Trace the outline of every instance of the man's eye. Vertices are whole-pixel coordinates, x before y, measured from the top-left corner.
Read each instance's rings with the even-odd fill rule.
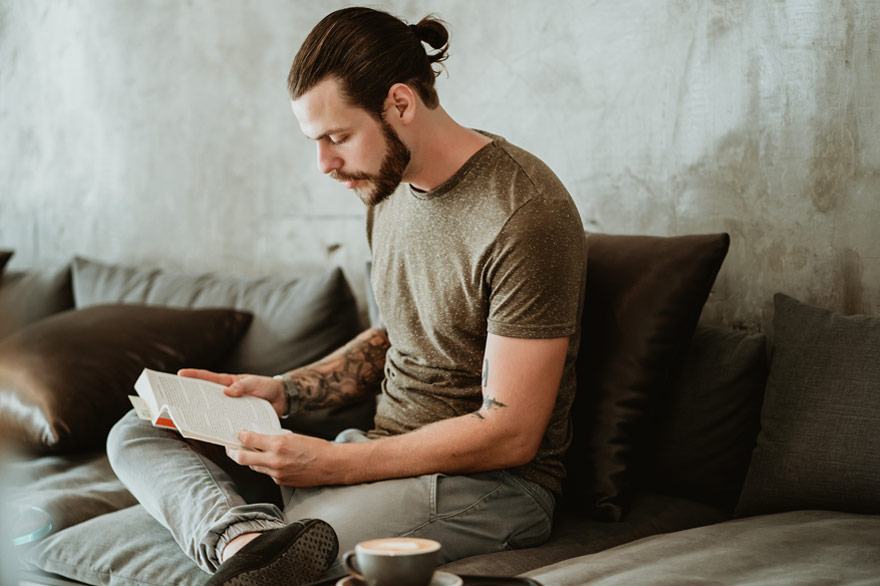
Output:
[[[335,145],[338,145],[343,143],[347,140],[347,136],[334,137],[330,136],[330,142]]]

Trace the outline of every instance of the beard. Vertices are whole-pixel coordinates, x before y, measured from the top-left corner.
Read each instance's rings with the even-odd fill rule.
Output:
[[[328,176],[338,181],[361,181],[365,182],[363,187],[355,186],[354,191],[366,206],[374,206],[384,200],[394,192],[400,184],[411,159],[411,152],[401,140],[395,131],[383,118],[381,124],[386,144],[386,152],[377,174],[359,173],[350,174],[337,171],[332,171]]]

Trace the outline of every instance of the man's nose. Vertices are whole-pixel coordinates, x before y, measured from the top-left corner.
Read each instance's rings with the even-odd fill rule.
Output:
[[[342,168],[342,160],[338,157],[330,146],[325,144],[321,140],[318,144],[317,150],[318,152],[318,169],[323,175],[335,170]]]

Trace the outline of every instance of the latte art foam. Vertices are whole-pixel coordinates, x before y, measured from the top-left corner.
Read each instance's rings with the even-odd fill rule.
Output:
[[[366,541],[357,545],[357,549],[366,553],[384,555],[405,555],[430,552],[440,550],[440,544],[432,540],[417,538],[384,538]]]

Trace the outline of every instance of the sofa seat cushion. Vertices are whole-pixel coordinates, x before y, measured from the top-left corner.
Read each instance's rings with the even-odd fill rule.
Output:
[[[3,502],[12,505],[28,505],[47,511],[52,519],[52,532],[58,532],[98,516],[135,505],[137,501],[112,471],[105,452],[101,451],[81,454],[43,456],[38,458],[8,457],[3,461]]]
[[[39,570],[92,585],[135,586],[196,586],[204,584],[210,576],[185,555],[166,528],[161,525],[140,504],[97,517],[54,534],[38,543],[20,557],[26,569]]]
[[[183,586],[202,584],[208,576],[182,552],[165,528],[158,524],[139,504],[100,516],[58,532],[38,543],[26,553],[23,560],[29,569],[42,571],[91,584],[102,584],[126,586],[169,585]],[[611,524],[565,516],[559,522],[550,541],[541,547],[474,557],[449,564],[443,569],[463,574],[498,575],[512,575],[586,553],[597,551],[649,535],[726,520],[726,513],[707,505],[657,494],[641,494],[636,496],[631,514],[621,523]]]
[[[655,493],[641,492],[634,496],[630,513],[620,523],[609,523],[590,519],[564,511],[558,514],[550,540],[542,546],[472,557],[447,564],[444,569],[458,574],[481,575],[514,575],[574,557],[607,549],[617,545],[651,535],[679,530],[728,520],[730,516],[727,512],[704,503]]]
[[[804,510],[737,520],[643,539],[596,554],[583,556],[530,572],[526,575],[544,584],[558,586],[631,586],[665,584],[735,584],[742,586],[776,584],[796,584],[802,586],[836,584],[876,584],[880,571],[880,516]]]

